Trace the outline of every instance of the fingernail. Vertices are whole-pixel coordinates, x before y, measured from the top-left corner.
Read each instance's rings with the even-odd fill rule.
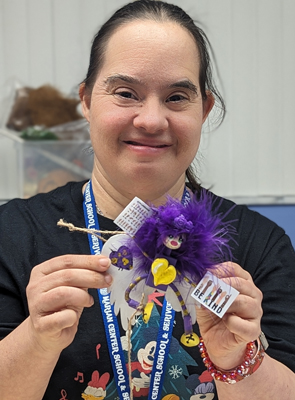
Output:
[[[101,258],[99,261],[100,265],[104,267],[108,267],[110,265],[110,261],[109,258],[105,257],[106,258]]]
[[[111,275],[107,274],[105,276],[105,281],[109,286],[111,284],[113,279]]]

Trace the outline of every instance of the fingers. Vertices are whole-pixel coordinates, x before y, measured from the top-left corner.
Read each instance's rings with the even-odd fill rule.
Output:
[[[197,310],[198,320],[206,332],[216,325],[227,329],[228,333],[233,334],[238,341],[243,341],[247,342],[257,338],[260,332],[260,323],[263,312],[262,307],[262,292],[255,285],[250,274],[237,264],[229,262],[218,265],[212,272],[231,287],[239,291],[239,294],[220,321],[216,320],[212,314],[212,313],[205,310]]]
[[[255,285],[250,274],[237,264],[226,262],[228,263],[223,263],[218,266],[214,271],[214,275],[221,279],[231,287],[232,287],[239,291],[241,294],[257,300],[260,304],[262,301],[262,293]]]
[[[260,323],[263,312],[262,307],[262,293],[255,285],[250,274],[235,263],[227,263],[218,267],[218,276],[225,282],[240,292],[240,293],[232,304],[223,318],[223,322],[229,331],[237,337],[244,341],[249,341],[257,338],[260,332]]]
[[[261,331],[260,324],[260,319],[243,319],[239,316],[235,314],[226,314],[223,318],[223,322],[228,331],[235,336],[237,342],[242,342],[247,343],[251,341],[256,340],[259,335]]]
[[[252,297],[246,294],[239,294],[238,296],[230,307],[227,312],[229,314],[236,314],[240,316],[241,318],[246,319],[253,319],[261,318],[263,313],[261,304],[262,296]]]
[[[43,276],[43,280],[38,284],[41,285],[42,291],[48,291],[56,287],[63,286],[67,286],[81,288],[99,288],[108,287],[112,281],[111,276],[106,272],[99,272],[87,269],[78,269],[76,268],[70,269],[55,271],[49,275]]]
[[[244,341],[248,342],[255,339],[259,336],[261,328],[260,323],[263,312],[261,304],[262,300],[262,294],[256,287],[257,291],[250,288],[248,293],[256,293],[252,297],[248,295],[246,290],[242,290],[247,294],[239,294],[223,318],[224,323],[230,332],[231,332],[237,337]]]
[[[41,264],[42,266],[42,274],[46,275],[50,274],[56,271],[68,269],[87,269],[99,272],[103,272],[107,270],[110,265],[110,261],[107,257],[100,255],[95,256],[83,255],[64,255],[62,256],[56,257]]]
[[[252,281],[252,278],[250,274],[239,265],[235,263],[231,262],[225,262],[215,266],[215,268],[211,272],[219,278],[228,278],[232,277],[233,278],[238,277],[247,280]]]
[[[73,334],[75,334],[82,311],[84,307],[89,307],[93,305],[94,301],[93,297],[88,294],[87,290],[83,289],[64,287],[59,287],[48,292],[44,293],[43,292],[39,298],[38,305],[34,308],[35,319],[33,315],[32,317],[36,331],[40,334],[52,338],[56,335],[59,339],[62,331],[66,329]]]
[[[197,310],[197,319],[201,334],[206,344],[208,352],[213,363],[225,369],[231,369],[232,366],[239,365],[243,359],[245,350],[246,344],[253,340],[256,340],[260,333],[262,312],[262,293],[255,285],[249,273],[241,268],[238,264],[228,262],[219,265],[211,272],[231,287],[225,291],[230,294],[230,288],[235,288],[239,294],[221,319],[210,310],[203,307]]]
[[[39,313],[43,315],[46,315],[50,313],[54,313],[62,310],[72,308],[70,309],[77,310],[86,307],[90,307],[93,305],[94,301],[93,297],[89,294],[87,290],[73,287],[57,287],[49,291],[42,293],[40,298]]]
[[[69,255],[55,258],[47,261],[33,268],[30,281],[27,287],[27,295],[30,311],[33,315],[35,314],[42,315],[48,313],[53,313],[63,309],[70,308],[74,309],[88,307],[93,304],[93,299],[88,293],[87,288],[103,288],[109,286],[112,280],[111,276],[106,271],[110,262],[107,257],[91,256]]]
[[[43,291],[48,291],[56,287],[63,286],[67,286],[83,288],[100,288],[107,287],[111,284],[112,279],[107,270],[110,264],[110,260],[104,256],[74,255],[65,255],[49,260],[39,265],[32,270],[30,282],[27,289],[29,291],[39,288]]]
[[[74,310],[69,308],[56,312],[53,314],[46,315],[34,322],[34,328],[38,333],[40,337],[47,337],[43,342],[44,343],[43,347],[51,347],[49,342],[53,339],[56,343],[62,338],[64,343],[68,338],[61,336],[68,336],[71,332],[72,340],[77,328],[80,315],[79,311]],[[60,348],[64,347],[62,344]]]
[[[70,344],[76,333],[80,317],[84,307],[90,307],[94,304],[94,299],[88,292],[88,288],[103,288],[108,287],[111,283],[112,279],[107,271],[111,261],[106,256],[78,255],[66,255],[51,259],[33,268],[27,290],[27,296],[31,322],[32,334],[43,349],[48,349],[59,352]]]
[[[260,327],[260,323],[263,311],[262,312],[261,301],[259,298],[254,298],[246,295],[240,294],[233,303],[223,318],[223,322],[228,330],[245,341],[249,342],[250,341],[256,339],[259,335],[261,329]]]

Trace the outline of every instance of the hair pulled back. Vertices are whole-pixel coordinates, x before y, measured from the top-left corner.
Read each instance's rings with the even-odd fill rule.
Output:
[[[90,95],[99,72],[103,65],[107,44],[110,38],[117,29],[123,25],[136,20],[152,20],[156,22],[174,22],[178,24],[188,31],[194,39],[199,53],[200,66],[199,79],[200,89],[203,100],[207,99],[207,91],[209,91],[214,95],[215,101],[215,108],[219,109],[218,125],[223,121],[225,112],[225,105],[222,97],[214,84],[212,76],[212,70],[209,52],[210,44],[206,35],[202,29],[196,25],[191,17],[183,10],[177,6],[163,1],[151,0],[137,0],[127,4],[116,11],[102,26],[94,38],[91,49],[89,66],[86,77],[83,82],[85,86],[85,92]],[[199,187],[193,172],[193,167],[189,167],[185,174],[193,189],[198,189]]]

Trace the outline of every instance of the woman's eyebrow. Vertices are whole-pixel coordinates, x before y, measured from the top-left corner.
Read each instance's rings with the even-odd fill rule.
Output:
[[[141,81],[135,78],[128,75],[116,74],[114,75],[112,75],[106,78],[104,82],[107,85],[111,85],[119,81],[121,81],[132,84],[140,84],[141,82]]]
[[[194,93],[194,94],[198,95],[198,90],[196,86],[188,79],[186,79],[179,81],[171,84],[170,86],[169,84],[169,88],[182,88],[187,89]]]
[[[106,86],[111,85],[117,83],[118,81],[122,81],[131,84],[140,84],[144,83],[140,80],[136,78],[132,77],[128,75],[119,74],[115,74],[106,78],[104,82]],[[187,89],[194,93],[196,95],[198,95],[198,90],[195,84],[194,84],[188,79],[184,79],[179,81],[178,81],[168,85],[168,88],[182,88]]]

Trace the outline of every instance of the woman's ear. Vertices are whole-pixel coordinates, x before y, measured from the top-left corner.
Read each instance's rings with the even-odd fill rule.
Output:
[[[206,91],[207,98],[204,100],[203,101],[203,123],[204,123],[213,107],[215,102],[215,99],[211,91]]]
[[[81,102],[81,106],[83,114],[87,121],[89,122],[90,114],[90,95],[88,95],[86,94],[85,83],[81,83],[79,89],[79,95]]]

